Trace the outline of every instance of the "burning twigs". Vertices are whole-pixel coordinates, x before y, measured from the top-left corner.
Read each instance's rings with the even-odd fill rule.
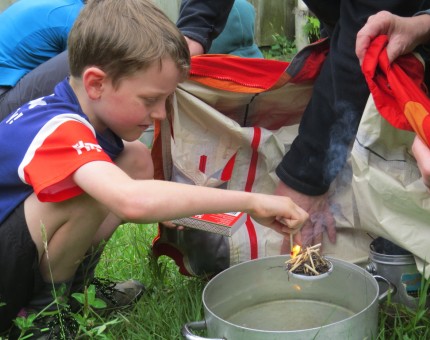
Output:
[[[331,268],[331,263],[327,260],[320,254],[320,249],[321,245],[320,243],[313,246],[304,248],[300,250],[297,254],[292,255],[291,259],[285,262],[286,264],[286,269],[291,273],[299,275],[310,276],[317,276],[328,272]]]

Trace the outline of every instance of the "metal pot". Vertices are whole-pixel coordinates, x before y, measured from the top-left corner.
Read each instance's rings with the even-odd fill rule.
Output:
[[[370,244],[369,262],[365,269],[372,274],[377,274],[385,278],[389,281],[396,287],[397,293],[391,296],[391,301],[403,304],[413,309],[419,308],[419,293],[423,281],[421,273],[418,271],[413,254],[385,239],[378,237]],[[387,289],[385,285],[380,286],[381,291]],[[427,306],[430,307],[430,299],[427,299]]]
[[[207,329],[207,335],[212,339],[245,340],[280,339],[369,339],[376,338],[378,333],[378,304],[387,294],[380,296],[378,283],[379,279],[389,284],[384,278],[372,275],[361,267],[338,259],[328,258],[334,264],[334,270],[328,277],[310,282],[294,278],[285,270],[285,263],[290,256],[275,256],[248,261],[231,267],[211,279],[204,289],[202,298],[204,306],[205,321],[196,321],[188,323],[182,328],[182,335],[188,340],[207,339],[191,333],[197,329]]]

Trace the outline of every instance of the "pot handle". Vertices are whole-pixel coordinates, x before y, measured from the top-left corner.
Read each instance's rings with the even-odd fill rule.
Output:
[[[182,336],[186,339],[189,340],[198,340],[202,339],[213,340],[227,340],[224,338],[206,338],[195,335],[192,333],[191,329],[199,330],[203,330],[207,328],[206,322],[204,320],[202,321],[195,321],[186,323],[183,327],[181,331]]]
[[[397,287],[388,280],[385,278],[379,275],[373,275],[377,282],[383,282],[388,285],[388,289],[383,293],[379,296],[379,302],[383,301],[387,298],[388,294],[395,295],[397,292]]]

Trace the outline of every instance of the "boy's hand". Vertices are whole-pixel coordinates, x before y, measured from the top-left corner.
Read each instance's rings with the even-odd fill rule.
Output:
[[[251,213],[252,218],[260,224],[270,228],[284,235],[294,234],[298,232],[308,218],[309,216],[306,211],[292,201],[289,197],[269,195],[261,194],[257,196],[258,204],[256,211]]]

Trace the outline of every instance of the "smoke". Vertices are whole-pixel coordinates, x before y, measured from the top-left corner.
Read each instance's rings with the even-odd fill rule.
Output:
[[[330,137],[329,146],[326,157],[324,177],[328,183],[331,183],[345,165],[348,155],[351,143],[355,138],[361,116],[361,112],[358,112],[356,108],[352,107],[352,105],[346,102],[340,102],[338,106],[337,112],[341,112],[341,116],[333,126],[330,132]]]

